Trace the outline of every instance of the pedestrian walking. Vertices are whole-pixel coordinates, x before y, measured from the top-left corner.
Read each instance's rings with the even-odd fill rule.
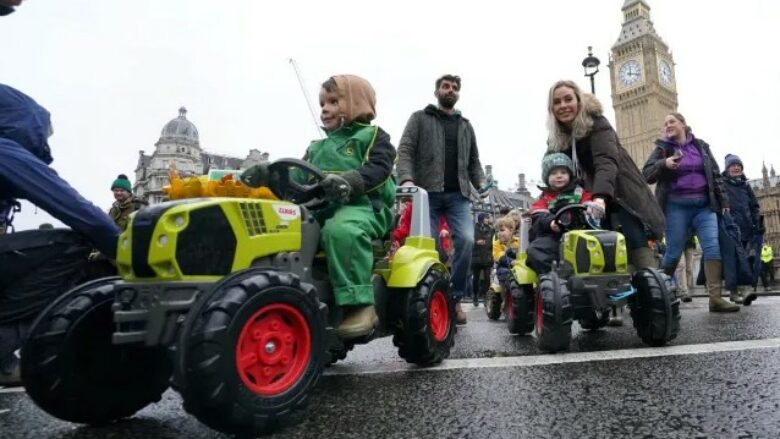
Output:
[[[668,245],[661,264],[667,275],[672,276],[675,271],[691,229],[699,239],[703,254],[702,258],[709,297],[709,308],[711,312],[734,312],[740,310],[738,306],[723,299],[721,290],[722,274],[722,260],[719,242],[719,229],[717,213],[728,211],[729,202],[723,188],[722,176],[707,143],[695,137],[682,114],[674,112],[667,115],[664,120],[664,138],[656,140],[654,149],[642,169],[648,184],[656,184],[656,197],[666,216],[665,235]]]
[[[628,153],[621,145],[617,134],[603,114],[601,103],[593,95],[583,93],[573,81],[558,81],[550,88],[548,100],[548,152],[562,152],[572,158],[578,177],[583,179],[585,188],[593,195],[591,214],[597,217],[603,217],[602,227],[620,232],[625,236],[629,261],[636,270],[655,267],[654,253],[647,240],[658,240],[663,236],[664,222],[663,213],[655,201],[642,175]],[[614,326],[622,325],[622,311],[614,307],[609,323]]]
[[[761,252],[761,261],[762,265],[761,276],[762,284],[766,292],[770,291],[770,285],[775,282],[775,277],[773,263],[773,248],[768,243],[764,243]]]
[[[454,243],[454,253],[452,259],[452,285],[451,294],[456,303],[456,316],[459,323],[466,324],[466,316],[459,303],[466,290],[474,241],[474,233],[470,198],[472,186],[480,191],[485,185],[485,176],[480,162],[475,133],[470,121],[455,109],[461,90],[461,78],[453,75],[444,75],[436,80],[434,95],[438,102],[412,114],[408,121],[399,144],[397,169],[398,181],[403,185],[417,185],[428,191],[431,221],[432,225],[438,224],[439,217],[445,217],[450,228]],[[438,232],[432,231],[432,235],[437,239],[437,245],[441,248]]]
[[[693,277],[693,253],[698,242],[696,236],[691,236],[686,242],[683,252],[674,275],[679,296],[683,302],[692,302]]]
[[[752,268],[760,250],[754,246],[754,237],[759,234],[760,224],[760,207],[753,191],[743,171],[743,163],[737,155],[727,154],[725,158],[724,170],[722,174],[725,188],[730,204],[730,213],[740,231],[740,243],[747,254]],[[729,292],[731,302],[749,304],[757,297],[755,292],[743,289],[738,284]]]
[[[474,306],[478,307],[481,296],[485,294],[489,287],[491,270],[493,265],[492,248],[492,240],[495,233],[493,228],[490,224],[490,216],[483,212],[478,214],[478,220],[474,226],[474,236],[475,238],[471,264],[472,270],[472,297]]]

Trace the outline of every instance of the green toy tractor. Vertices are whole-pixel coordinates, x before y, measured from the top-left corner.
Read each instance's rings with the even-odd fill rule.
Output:
[[[572,322],[576,319],[584,330],[594,330],[606,326],[612,306],[628,305],[635,330],[643,342],[652,346],[662,346],[676,337],[679,330],[680,312],[680,301],[676,296],[676,290],[668,276],[656,269],[643,269],[630,274],[625,239],[621,233],[607,230],[597,230],[585,214],[587,205],[573,204],[559,210],[554,218],[564,232],[560,246],[560,262],[554,266],[551,272],[538,277],[525,263],[530,221],[521,222],[521,240],[519,256],[513,265],[511,278],[505,300],[505,311],[510,332],[518,334],[527,334],[536,329],[537,343],[542,350],[554,352],[569,349]]]
[[[454,304],[448,293],[450,275],[439,259],[430,232],[427,192],[417,187],[398,188],[399,195],[413,198],[412,233],[389,262],[378,242],[372,280],[379,323],[372,334],[355,339],[340,339],[335,331],[343,316],[333,301],[327,273],[327,262],[319,250],[320,226],[313,218],[312,210],[322,207],[320,182],[324,175],[305,161],[286,159],[270,164],[271,190],[280,200],[237,198],[201,198],[170,201],[138,211],[119,240],[117,266],[121,276],[86,283],[60,296],[37,318],[22,352],[22,378],[28,394],[37,405],[55,417],[75,423],[102,424],[129,416],[158,399],[170,385],[182,395],[184,409],[210,428],[235,435],[268,432],[302,408],[326,365],[344,357],[351,347],[390,334],[402,358],[422,366],[437,364],[449,355],[455,333]]]

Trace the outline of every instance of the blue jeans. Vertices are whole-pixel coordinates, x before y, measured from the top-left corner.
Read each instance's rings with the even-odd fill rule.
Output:
[[[458,191],[450,192],[429,192],[429,197],[431,232],[437,243],[437,248],[441,248],[438,237],[439,233],[438,226],[439,217],[444,216],[449,226],[454,246],[451,280],[452,284],[451,295],[454,299],[459,300],[463,297],[467,287],[467,279],[470,269],[472,252],[474,243],[474,226],[471,211],[471,202]]]
[[[721,257],[719,245],[718,222],[716,213],[709,208],[709,201],[705,198],[700,199],[668,199],[665,210],[666,218],[665,232],[667,248],[662,260],[662,267],[667,268],[673,268],[677,266],[686,243],[690,238],[691,228],[697,236],[703,252],[702,261],[720,261]]]

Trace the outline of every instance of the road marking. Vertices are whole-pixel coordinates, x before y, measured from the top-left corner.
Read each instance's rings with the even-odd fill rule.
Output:
[[[0,409],[0,415],[10,412],[10,409]]]
[[[7,393],[18,393],[25,392],[25,388],[20,386],[21,387],[12,387],[6,388],[0,387],[0,394]]]
[[[368,364],[362,365],[337,364],[325,371],[325,376],[383,374],[413,372],[431,372],[447,370],[516,367],[529,367],[545,365],[606,361],[641,358],[690,355],[765,349],[780,349],[780,337],[760,340],[735,341],[665,347],[659,348],[644,348],[594,352],[583,352],[506,357],[477,358],[473,359],[449,359],[437,366],[424,368],[402,363],[375,365]]]

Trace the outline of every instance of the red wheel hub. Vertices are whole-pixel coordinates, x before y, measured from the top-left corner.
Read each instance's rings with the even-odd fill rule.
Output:
[[[447,299],[444,293],[439,290],[435,290],[431,298],[429,308],[429,326],[430,326],[433,338],[438,342],[444,341],[448,335],[450,323],[450,314]]]
[[[305,371],[311,356],[311,335],[309,325],[300,311],[291,305],[280,303],[274,303],[262,307],[247,320],[238,339],[236,351],[236,365],[239,376],[244,384],[254,393],[265,396],[273,396],[283,393],[296,384]]]
[[[541,286],[537,295],[536,306],[536,323],[537,333],[541,335],[543,328],[543,301],[542,299]]]
[[[512,291],[509,291],[505,293],[506,298],[504,302],[505,302],[506,306],[506,312],[507,318],[511,320],[515,318],[514,314],[513,299],[511,292]]]

